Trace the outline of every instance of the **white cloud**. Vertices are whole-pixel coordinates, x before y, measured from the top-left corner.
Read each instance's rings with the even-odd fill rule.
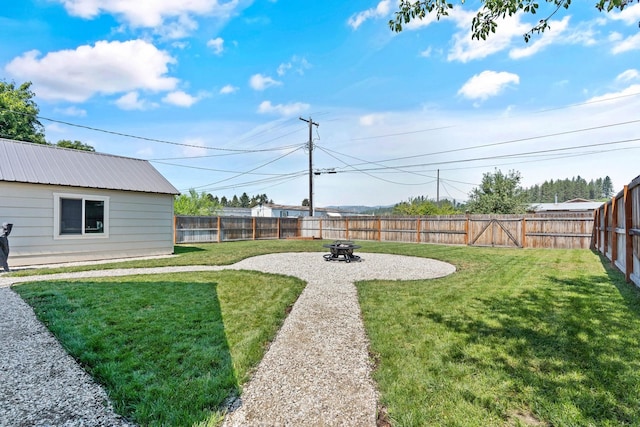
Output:
[[[240,4],[240,0],[232,0],[224,3],[217,0],[138,0],[134,1],[130,0],[58,0],[65,8],[70,15],[76,16],[87,19],[92,19],[103,13],[115,15],[132,27],[142,27],[149,28],[158,27],[164,24],[167,19],[179,19],[191,15],[211,15],[221,17],[228,17]]]
[[[374,18],[381,18],[386,16],[390,14],[391,8],[391,0],[381,0],[375,8],[365,10],[353,15],[348,19],[347,23],[355,30],[359,28],[366,20]]]
[[[530,42],[529,46],[512,49],[509,53],[510,58],[515,59],[519,59],[532,56],[541,51],[546,47],[556,43],[560,40],[565,37],[565,33],[568,27],[570,16],[566,16],[560,21],[555,21],[549,22],[550,27],[544,33],[537,35],[533,42]]]
[[[513,38],[518,38],[521,43],[523,35],[530,30],[530,25],[520,22],[521,15],[515,15],[511,17],[507,17],[499,23],[496,32],[489,35],[486,40],[477,40],[471,38],[471,22],[476,12],[463,11],[459,10],[455,13],[451,13],[450,18],[454,20],[459,31],[454,36],[454,45],[448,55],[448,61],[454,61],[467,62],[472,60],[484,58],[495,53],[510,48]]]
[[[432,52],[432,48],[430,47],[420,52],[420,56],[423,57],[430,57]]]
[[[585,104],[593,105],[606,104],[617,104],[624,105],[629,104],[628,97],[633,97],[637,95],[640,91],[640,84],[635,84],[629,86],[626,88],[617,92],[613,92],[591,98],[586,101]]]
[[[457,93],[469,99],[476,99],[485,100],[493,96],[500,94],[505,88],[512,84],[519,84],[519,77],[518,75],[506,72],[498,72],[487,70],[475,75],[464,84]]]
[[[284,63],[280,64],[277,70],[277,74],[280,76],[284,76],[289,70],[293,69],[296,73],[300,75],[304,75],[305,70],[310,69],[311,65],[303,56],[302,58],[294,55],[289,62]]]
[[[618,43],[612,48],[612,53],[617,54],[626,52],[634,50],[640,50],[640,32],[634,35],[622,40]]]
[[[358,123],[362,126],[369,127],[383,123],[385,118],[386,118],[386,114],[376,113],[371,113],[373,114],[369,114],[359,117]]]
[[[177,18],[177,20],[172,21],[160,27],[156,27],[156,33],[160,35],[163,39],[172,40],[181,39],[190,35],[193,31],[197,30],[198,26],[197,22],[190,18],[189,16],[184,15]]]
[[[269,76],[265,76],[261,74],[256,74],[250,77],[249,84],[253,89],[258,91],[262,91],[272,86],[277,86],[282,84],[282,82],[275,80]]]
[[[634,69],[629,69],[621,73],[616,77],[616,81],[626,82],[640,79],[640,73],[638,70]]]
[[[213,49],[213,50],[216,55],[221,55],[224,50],[224,41],[222,38],[218,37],[210,40],[207,42],[207,46]]]
[[[29,51],[9,62],[5,68],[6,72],[13,77],[33,82],[33,88],[38,97],[51,100],[64,100],[74,102],[83,102],[96,94],[112,94],[137,90],[160,91],[174,90],[179,80],[168,76],[168,65],[177,62],[167,53],[157,49],[154,45],[142,40],[133,40],[124,42],[115,41],[111,42],[99,41],[93,46],[85,45],[72,50],[65,50],[49,53],[42,57],[39,51]]]
[[[209,154],[206,144],[204,140],[200,138],[189,138],[182,141],[182,143],[188,145],[182,148],[182,154],[187,157],[191,157],[204,156]]]
[[[280,64],[277,70],[277,74],[280,76],[281,76],[285,75],[288,70],[292,68],[292,64],[290,62],[288,63],[284,63]]]
[[[177,49],[183,50],[187,48],[189,45],[189,43],[182,41],[176,41],[172,43],[171,46]]]
[[[146,101],[139,99],[139,93],[135,91],[126,94],[121,97],[115,102],[118,107],[123,110],[145,110],[151,107]]]
[[[221,88],[219,92],[221,94],[230,94],[235,93],[238,89],[238,88],[232,85],[228,84]]]
[[[69,106],[71,107],[63,108],[56,108],[54,111],[57,113],[69,116],[80,117],[85,117],[87,114],[86,110],[82,109],[80,109],[74,106]]]
[[[310,105],[305,103],[295,102],[297,103],[281,104],[274,105],[269,101],[263,101],[258,108],[258,113],[265,114],[278,114],[284,116],[290,116],[299,114],[309,109]]]
[[[534,35],[529,44],[523,47],[523,35],[531,30],[533,24],[522,22],[523,14],[518,14],[506,17],[499,22],[495,33],[489,34],[486,40],[471,39],[471,22],[478,11],[466,11],[459,8],[450,12],[449,19],[454,21],[458,30],[453,39],[454,43],[448,55],[447,60],[465,62],[481,59],[501,51],[509,49],[515,44],[516,47],[509,51],[509,56],[513,59],[518,59],[535,55],[547,47],[554,44],[574,44],[591,45],[595,43],[593,29],[583,25],[570,31],[569,22],[571,16],[565,16],[562,20],[550,21],[548,29],[543,33]]]
[[[182,107],[189,107],[198,102],[200,98],[188,94],[183,91],[175,91],[167,94],[162,100],[163,102],[177,106]]]
[[[46,134],[49,135],[50,133],[65,134],[67,133],[68,128],[57,123],[48,123],[44,125],[46,129]]]
[[[623,39],[623,35],[621,33],[617,32],[611,32],[609,36],[608,37],[608,41],[612,42],[616,42],[621,40]]]
[[[403,24],[403,31],[415,30],[419,30],[430,25],[430,24],[438,22],[438,18],[437,18],[435,13],[429,13],[423,19],[418,18],[411,20],[409,23]],[[452,13],[457,13],[458,8],[454,8],[453,10],[449,12],[449,15],[439,17],[441,22],[448,19]]]
[[[637,25],[640,20],[640,3],[636,3],[631,6],[627,6],[620,12],[611,12],[608,14],[610,19],[615,20],[619,20],[623,22],[628,25]]]
[[[144,159],[146,158],[150,158],[154,156],[154,151],[152,147],[145,147],[140,149],[135,152],[135,157],[138,158]]]

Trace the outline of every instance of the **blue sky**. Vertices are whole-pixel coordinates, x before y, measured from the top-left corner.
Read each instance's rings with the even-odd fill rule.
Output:
[[[520,170],[524,186],[581,175],[588,180],[609,175],[617,192],[640,173],[640,28],[640,4],[634,3],[622,12],[602,13],[580,1],[554,15],[548,31],[525,44],[522,35],[536,23],[532,17],[520,15],[499,22],[498,32],[486,41],[471,41],[470,21],[481,3],[470,0],[436,23],[431,17],[406,27],[401,34],[392,33],[387,24],[398,4],[394,1],[336,1],[308,2],[277,0],[25,0],[7,2],[0,11],[0,79],[20,83],[31,80],[48,141],[80,140],[105,153],[148,159],[181,192],[192,188],[221,196],[266,194],[278,204],[300,204],[308,195],[308,124],[299,118],[314,119],[313,171],[337,173],[314,175],[314,205],[387,205],[421,195],[436,198],[439,169],[441,198],[464,200],[486,172]]]

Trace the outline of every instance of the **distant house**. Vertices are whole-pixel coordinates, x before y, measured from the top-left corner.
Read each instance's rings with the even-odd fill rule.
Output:
[[[596,202],[585,199],[573,199],[565,202],[557,203],[539,203],[530,205],[529,210],[530,210],[536,213],[545,213],[580,212],[592,212],[599,208],[604,203],[600,202]]]
[[[216,215],[223,216],[248,217],[252,217],[252,209],[250,208],[227,207],[223,207],[220,211],[216,213]]]
[[[0,138],[0,221],[14,224],[10,239],[10,266],[173,254],[173,200],[178,191],[148,161],[111,155],[15,141]]]
[[[256,217],[300,217],[309,216],[309,207],[305,206],[296,206],[273,204],[260,204],[251,208],[251,216]]]
[[[251,216],[256,217],[309,217],[309,206],[296,206],[272,204],[263,204],[261,205],[257,205],[251,208]],[[314,208],[315,217],[341,216],[341,213],[334,209],[320,208]]]

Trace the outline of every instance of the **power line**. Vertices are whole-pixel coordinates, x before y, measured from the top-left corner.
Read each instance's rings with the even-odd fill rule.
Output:
[[[427,132],[456,127],[453,125],[445,126],[433,128],[419,130],[402,132],[398,133],[382,135],[354,138],[350,139],[350,141],[358,141],[363,140],[383,138],[397,136],[402,136],[412,134]]]
[[[306,172],[293,173],[288,176],[274,177],[256,180],[237,183],[216,187],[208,187],[201,190],[211,192],[215,192],[234,188],[271,183],[276,183],[272,185],[277,185],[281,183],[287,182],[291,180],[306,176]]]
[[[328,154],[329,151],[337,155],[341,155],[342,156],[347,157],[363,162],[363,164],[376,164],[381,166],[385,169],[393,169],[403,173],[408,173],[416,175],[431,178],[435,178],[432,176],[428,176],[412,171],[406,171],[398,167],[390,166],[385,166],[381,163],[372,161],[373,162],[369,162],[364,160],[357,157],[324,148],[321,148],[321,150]]]
[[[447,164],[451,164],[472,162],[484,160],[493,160],[509,158],[514,158],[528,156],[535,154],[551,153],[589,147],[604,146],[640,141],[640,139],[630,139],[601,143],[587,144],[570,147],[542,150],[519,153],[472,158],[456,160],[452,160],[435,162],[397,166],[402,168],[432,166]],[[377,168],[359,169],[363,171],[367,171],[383,169],[389,169],[390,167],[384,168]],[[359,165],[348,165],[348,167],[354,168]]]
[[[121,132],[102,129],[90,126],[73,123],[41,116],[35,116],[36,118],[56,123],[103,133],[129,138],[142,140],[146,141],[166,144],[185,147],[211,150],[240,153],[250,153],[276,151],[280,151],[282,147],[266,149],[232,149],[217,147],[213,147],[182,143],[171,141],[135,135]],[[31,114],[15,111],[4,107],[0,107],[0,110],[8,111],[17,114],[31,116]]]
[[[273,163],[283,158],[288,156],[301,149],[303,147],[299,147],[286,153],[270,161],[260,165],[248,171],[241,172],[231,177],[226,178],[212,183],[196,187],[194,188],[199,188],[206,187],[228,181],[250,173],[261,168]]]
[[[436,152],[419,154],[382,160],[372,161],[361,163],[363,164],[380,163],[384,163],[393,161],[411,159],[416,158],[464,151],[481,148],[485,148],[521,142],[572,134],[626,125],[640,122],[640,119],[629,121],[586,128],[575,129],[567,131],[522,138],[515,139],[492,143],[478,145],[454,149],[444,150]],[[362,164],[357,164],[354,166],[358,166]]]
[[[540,114],[577,107],[601,103],[640,95],[640,91],[635,93],[627,94],[623,94],[616,96],[577,103],[567,105],[554,108],[550,108],[536,111],[526,114]],[[383,135],[378,135],[366,137],[352,138],[347,140],[337,141],[335,142],[352,142],[364,140],[407,135],[412,134],[459,127],[459,125],[449,125],[446,126],[416,130]],[[504,118],[496,118],[492,120],[504,120]]]
[[[365,170],[356,168],[352,165],[350,165],[340,159],[324,149],[324,148],[318,146],[318,148],[326,153],[326,154],[343,163],[348,167],[352,168],[356,171],[364,174],[378,180],[398,185],[406,185],[410,186],[419,185],[426,185],[431,183],[435,181],[431,181],[424,183],[404,183],[393,181],[378,177],[374,175],[369,173]]]
[[[185,168],[190,169],[209,171],[213,172],[226,173],[239,174],[246,175],[273,176],[283,176],[288,174],[276,173],[264,173],[244,172],[218,169],[202,167],[185,165],[176,164],[167,162],[157,161],[153,161],[153,163],[161,164],[165,165]]]

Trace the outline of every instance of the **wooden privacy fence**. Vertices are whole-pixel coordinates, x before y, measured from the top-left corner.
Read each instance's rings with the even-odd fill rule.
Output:
[[[300,235],[298,218],[243,217],[194,216],[175,216],[174,233],[174,243],[204,243],[246,240],[271,239],[279,239],[296,237]]]
[[[638,176],[619,193],[595,212],[595,224],[593,244],[593,248],[598,250],[611,261],[614,266],[624,273],[627,281],[631,281],[640,287],[640,176]]]
[[[326,239],[367,240],[464,245],[533,248],[590,248],[593,231],[593,213],[567,213],[563,214],[498,215],[463,215],[409,218],[405,217],[378,217],[302,218],[301,237],[316,237]]]
[[[390,217],[292,218],[181,216],[175,216],[175,243],[198,243],[246,240],[300,238],[319,238],[333,240],[362,240],[504,247],[537,248],[591,248],[594,222],[592,213],[571,213],[567,214],[505,215],[463,215],[428,217]]]

